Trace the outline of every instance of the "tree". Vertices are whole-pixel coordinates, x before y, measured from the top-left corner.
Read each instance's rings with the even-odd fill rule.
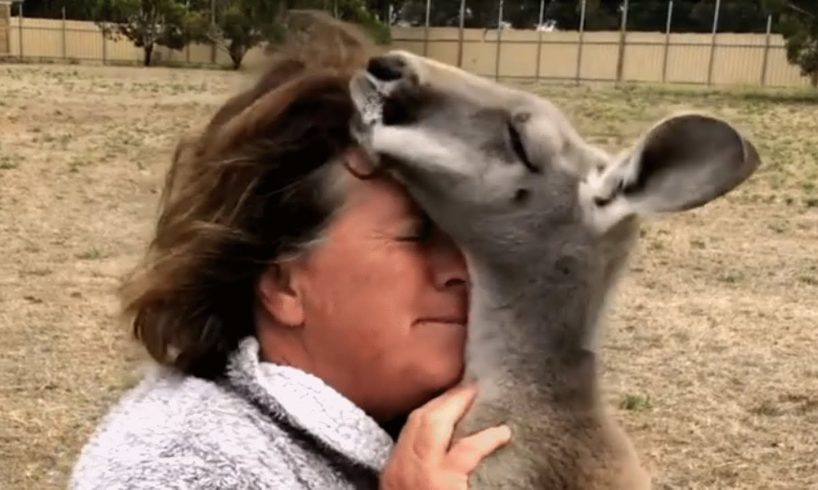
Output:
[[[391,20],[387,18],[388,10],[388,4],[384,2],[377,3],[370,0],[334,0],[336,13],[340,19],[361,25],[365,29],[366,29],[376,42],[383,43],[388,43],[390,39],[390,27]],[[380,15],[373,14],[373,7],[377,8],[381,10]]]
[[[201,5],[195,6],[189,15],[187,24],[191,39],[202,41],[206,40],[226,50],[230,56],[234,69],[239,69],[244,57],[249,50],[263,42],[281,40],[285,30],[283,18],[286,8],[285,2],[273,0],[217,0],[212,4],[208,1]]]
[[[189,40],[187,25],[188,19],[186,6],[175,0],[101,0],[96,6],[94,17],[106,37],[117,40],[121,35],[132,41],[135,46],[144,49],[144,66],[150,66],[153,52],[156,45],[165,46],[172,49],[182,49]]]
[[[339,18],[360,24],[372,34],[375,39],[384,42],[389,41],[389,30],[387,25],[381,22],[370,11],[364,0],[217,0],[211,5],[211,0],[195,0],[204,4],[191,6],[187,24],[192,39],[214,43],[229,53],[234,69],[239,69],[246,53],[254,47],[266,44],[273,46],[284,39],[289,30],[301,28],[294,25],[290,12],[318,10],[331,12]]]
[[[621,2],[605,0],[587,0],[586,4],[584,29],[588,31],[605,30],[618,30],[621,12],[619,10]],[[555,21],[557,29],[564,30],[574,30],[579,28],[581,17],[581,9],[580,2],[575,2],[568,0],[554,0],[546,7],[546,19]]]
[[[369,12],[372,12],[381,22],[389,22],[390,8],[391,3],[392,8],[396,10],[400,7],[400,1],[390,2],[390,0],[366,0],[365,6]]]
[[[377,42],[387,43],[390,38],[389,25],[395,20],[394,16],[390,20],[390,4],[393,11],[397,11],[403,0],[286,0],[287,9],[307,9],[322,10],[330,13],[342,20],[358,24],[364,28]]]
[[[212,6],[209,0],[196,0],[204,4],[193,4],[186,24],[192,39],[214,43],[227,51],[235,69],[239,69],[247,52],[254,47],[268,43],[274,45],[283,40],[290,30],[304,28],[289,12],[315,10],[330,11],[341,19],[362,25],[379,42],[389,42],[389,27],[373,15],[363,0],[216,0]],[[309,23],[307,19],[301,16],[302,21]]]
[[[789,62],[800,66],[802,75],[810,77],[811,85],[818,88],[818,3],[813,0],[766,0],[765,5],[777,18],[779,29],[786,41],[786,47],[787,57]]]

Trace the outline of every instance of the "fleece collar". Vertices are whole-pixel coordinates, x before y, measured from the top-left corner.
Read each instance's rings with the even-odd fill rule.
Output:
[[[253,402],[264,409],[274,418],[310,435],[323,445],[358,464],[379,472],[385,463],[393,444],[391,437],[364,411],[319,378],[296,368],[261,361],[258,340],[251,336],[243,339],[229,361],[227,374],[229,382]]]

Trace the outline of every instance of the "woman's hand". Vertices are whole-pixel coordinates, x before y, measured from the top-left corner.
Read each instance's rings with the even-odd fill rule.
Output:
[[[454,427],[474,400],[477,391],[475,386],[458,386],[435,398],[411,413],[399,437],[392,454],[381,475],[380,490],[468,490],[468,476],[484,458],[509,441],[511,436],[510,428],[503,426],[493,427],[451,443]]]

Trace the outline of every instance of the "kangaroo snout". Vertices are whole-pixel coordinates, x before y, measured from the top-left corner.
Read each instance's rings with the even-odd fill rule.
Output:
[[[399,80],[405,76],[407,65],[404,59],[397,55],[391,54],[387,54],[371,58],[367,65],[367,72],[378,80],[385,82],[395,81]]]
[[[389,53],[370,58],[365,69],[354,76],[350,85],[352,98],[358,112],[368,124],[378,119],[385,125],[401,125],[413,122],[421,105],[421,94],[419,90],[418,76],[410,60],[401,53]]]

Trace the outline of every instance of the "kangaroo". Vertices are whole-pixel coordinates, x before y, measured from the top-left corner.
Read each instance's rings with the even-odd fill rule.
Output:
[[[654,123],[632,147],[614,156],[585,142],[561,111],[549,100],[404,51],[391,51],[374,58],[350,81],[350,94],[357,110],[350,129],[379,167],[400,181],[435,223],[461,247],[467,263],[471,285],[464,382],[477,382],[478,396],[455,430],[456,438],[505,422],[512,428],[512,441],[484,460],[470,478],[470,489],[638,490],[651,488],[651,478],[641,464],[629,439],[606,410],[600,396],[596,360],[601,317],[635,243],[642,218],[698,208],[736,188],[752,175],[761,162],[757,150],[735,127],[718,118],[702,114],[680,113]]]

